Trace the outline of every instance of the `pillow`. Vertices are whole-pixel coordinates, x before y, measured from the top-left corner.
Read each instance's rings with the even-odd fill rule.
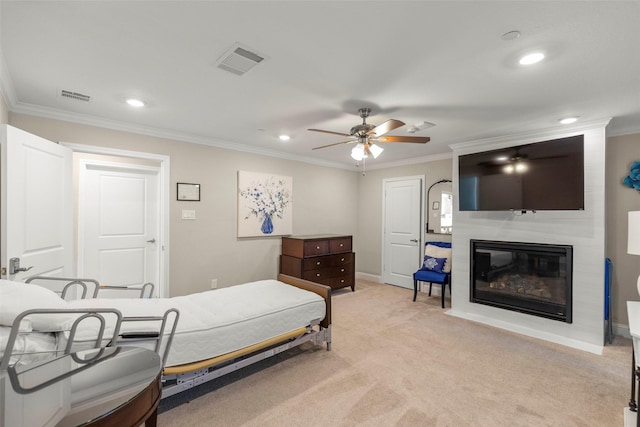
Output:
[[[437,258],[429,256],[424,257],[423,267],[424,269],[432,271],[439,273],[443,273],[443,269],[445,265],[446,258]]]
[[[62,299],[54,292],[41,286],[16,282],[0,279],[0,325],[11,327],[16,317],[24,311],[31,309],[65,309],[69,308],[67,302]],[[33,330],[47,331],[64,329],[68,326],[68,322],[73,319],[73,315],[69,314],[48,314],[28,316]],[[24,320],[21,324],[21,330],[25,325]]]
[[[425,255],[430,256],[436,258],[446,258],[445,264],[442,270],[444,274],[445,273],[451,273],[451,248],[443,248],[435,245],[427,244],[425,248]]]

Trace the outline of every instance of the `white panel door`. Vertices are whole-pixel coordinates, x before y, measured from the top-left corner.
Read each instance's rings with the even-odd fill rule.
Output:
[[[2,172],[1,183],[2,210],[1,229],[1,245],[2,277],[11,280],[22,280],[29,276],[42,275],[75,276],[73,259],[72,150],[8,125],[0,125],[1,159]],[[32,268],[27,271],[11,272],[11,258],[20,258],[20,268]]]
[[[148,282],[155,284],[154,296],[158,296],[159,260],[159,242],[158,207],[159,195],[158,178],[159,168],[100,162],[90,162],[82,161],[80,167],[79,224],[79,240],[81,276],[97,279],[102,285],[139,287]],[[103,297],[137,297],[135,293],[107,290],[102,290],[99,294]]]
[[[384,201],[383,278],[382,282],[413,289],[413,273],[419,268],[422,254],[421,232],[422,226],[422,178],[408,178],[393,180],[384,180]]]

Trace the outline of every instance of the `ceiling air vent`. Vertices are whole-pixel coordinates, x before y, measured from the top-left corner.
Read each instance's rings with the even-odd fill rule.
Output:
[[[91,97],[90,96],[75,92],[66,90],[61,90],[60,95],[62,97],[86,102],[90,102]]]
[[[237,75],[243,75],[264,60],[265,56],[251,51],[245,47],[241,47],[239,44],[235,44],[232,48],[219,58],[216,64],[218,68],[228,71]]]

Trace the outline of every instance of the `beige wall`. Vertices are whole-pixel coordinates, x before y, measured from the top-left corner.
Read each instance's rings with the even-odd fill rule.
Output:
[[[428,188],[432,184],[444,178],[451,179],[452,173],[452,159],[446,159],[431,162],[384,169],[368,170],[365,176],[359,175],[358,207],[360,212],[355,246],[357,271],[378,276],[382,274],[382,211],[383,179],[414,176],[425,176],[425,187]],[[445,235],[430,235],[434,240],[451,241],[451,236]]]
[[[8,118],[11,125],[53,141],[59,141],[168,155],[171,163],[170,184],[170,283],[171,295],[181,295],[210,289],[211,279],[218,279],[218,287],[224,287],[249,281],[275,277],[278,270],[278,258],[280,251],[280,237],[268,237],[241,239],[236,238],[237,184],[237,170],[271,173],[293,177],[293,234],[340,233],[356,235],[357,209],[358,172],[331,168],[188,143],[11,113]],[[201,202],[176,201],[176,182],[201,183]],[[197,219],[193,221],[180,219],[182,209],[196,210]]]
[[[629,175],[629,170],[633,161],[640,161],[640,134],[629,135],[609,138],[607,142],[606,153],[606,220],[607,235],[606,242],[606,254],[612,261],[614,270],[612,288],[613,307],[612,316],[614,323],[628,325],[626,306],[628,300],[639,301],[640,297],[635,285],[640,272],[640,257],[627,254],[628,211],[640,211],[640,192],[625,186],[622,182],[625,177]]]
[[[0,121],[52,140],[163,154],[171,156],[171,242],[170,279],[172,295],[184,294],[208,289],[212,278],[218,278],[220,287],[275,276],[280,245],[279,237],[236,239],[236,174],[238,169],[294,176],[294,219],[293,230],[295,234],[342,233],[354,235],[354,249],[356,253],[356,271],[381,276],[382,185],[384,179],[424,174],[426,187],[443,178],[452,178],[452,159],[385,169],[368,170],[364,177],[359,173],[192,144],[9,113],[4,102],[0,102]],[[640,300],[634,285],[640,270],[640,262],[626,252],[627,214],[628,210],[640,210],[640,193],[622,185],[622,179],[628,174],[631,161],[640,160],[640,134],[609,138],[607,142],[606,180],[607,228],[606,253],[614,263],[613,292],[613,321],[626,325],[626,300]],[[175,201],[175,184],[179,181],[202,183],[202,202],[196,203]],[[180,221],[181,209],[196,209],[197,221]],[[431,236],[439,240],[451,240],[449,235]]]

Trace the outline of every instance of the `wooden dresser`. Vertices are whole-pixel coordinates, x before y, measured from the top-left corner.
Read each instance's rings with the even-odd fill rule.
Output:
[[[349,287],[355,291],[355,255],[352,251],[352,236],[338,235],[309,235],[305,236],[298,236],[282,237],[282,254],[280,258],[280,273],[327,285],[334,289]]]

